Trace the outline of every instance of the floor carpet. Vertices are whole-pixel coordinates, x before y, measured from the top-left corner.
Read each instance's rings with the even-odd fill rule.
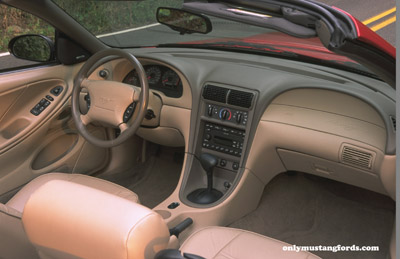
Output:
[[[282,174],[274,178],[266,187],[257,210],[233,223],[230,227],[244,229],[284,241],[290,244],[303,245],[338,245],[379,246],[380,252],[311,252],[321,257],[330,259],[343,258],[362,259],[373,258],[385,258],[389,250],[389,243],[395,216],[395,202],[388,197],[356,187],[330,180],[300,173],[295,173],[294,175]]]
[[[180,175],[183,163],[183,148],[176,148],[160,147],[155,154],[151,154],[147,161],[138,165],[126,172],[100,177],[123,186],[135,192],[139,197],[141,204],[150,208],[153,208],[169,196],[175,189],[179,180]]]

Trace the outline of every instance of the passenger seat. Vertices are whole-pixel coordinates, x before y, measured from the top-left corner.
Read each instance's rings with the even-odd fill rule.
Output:
[[[206,227],[194,233],[184,242],[180,248],[181,252],[197,255],[209,259],[215,258],[222,259],[269,259],[269,258],[273,259],[277,258],[282,259],[315,259],[319,257],[307,252],[284,251],[283,248],[291,245],[274,239],[251,232],[243,230],[223,227]]]

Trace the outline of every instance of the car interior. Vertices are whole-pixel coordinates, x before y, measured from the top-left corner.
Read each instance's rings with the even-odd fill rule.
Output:
[[[395,231],[396,107],[395,90],[382,80],[333,67],[271,56],[207,49],[174,47],[146,48],[109,48],[50,1],[0,1],[46,19],[59,30],[55,52],[59,62],[51,62],[0,73],[0,258],[321,258],[395,258]],[[380,246],[377,252],[285,252],[281,247],[295,245],[307,246],[328,245]],[[36,2],[44,4],[39,9]]]

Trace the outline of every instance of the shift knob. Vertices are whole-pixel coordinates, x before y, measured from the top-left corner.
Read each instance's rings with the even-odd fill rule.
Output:
[[[218,190],[213,188],[213,168],[218,164],[218,159],[214,156],[208,153],[203,153],[200,157],[200,161],[201,165],[207,174],[207,188],[203,188],[192,191],[187,197],[188,200],[194,203],[201,204],[210,204],[218,200],[223,196],[222,192]]]
[[[203,153],[200,157],[200,162],[203,168],[207,173],[211,173],[213,169],[217,164],[218,163],[218,159],[215,156],[208,153]]]

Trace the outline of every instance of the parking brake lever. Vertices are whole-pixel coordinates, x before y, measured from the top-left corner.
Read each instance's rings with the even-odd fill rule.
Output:
[[[169,228],[170,236],[175,235],[177,237],[179,237],[180,232],[181,233],[193,223],[193,220],[189,217],[188,217],[176,226],[170,229]]]
[[[156,254],[155,259],[204,259],[206,258],[196,255],[187,253],[183,253],[182,255],[181,251],[174,249],[164,249],[166,250],[162,250]]]

